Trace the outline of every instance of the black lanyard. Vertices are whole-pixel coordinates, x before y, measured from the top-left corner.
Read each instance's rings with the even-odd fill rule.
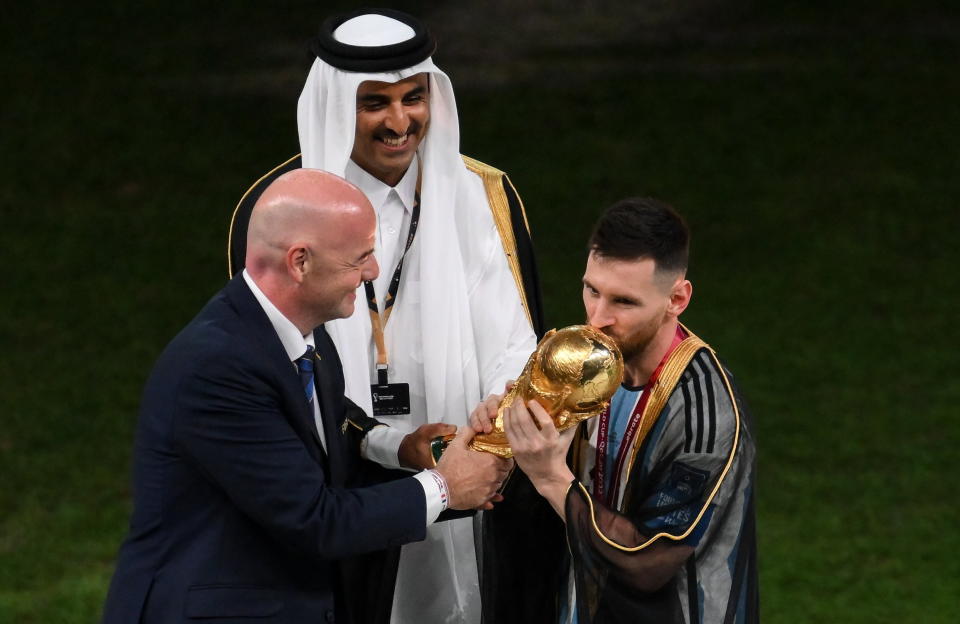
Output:
[[[364,285],[371,321],[372,330],[377,352],[377,361],[376,365],[379,384],[387,384],[387,376],[388,360],[384,337],[384,329],[389,319],[399,287],[404,259],[412,244],[416,233],[420,214],[420,194],[416,192],[414,198],[414,203],[410,225],[405,247],[400,257],[388,287],[387,293],[385,298],[384,311],[382,318],[379,309],[372,281],[365,281]]]

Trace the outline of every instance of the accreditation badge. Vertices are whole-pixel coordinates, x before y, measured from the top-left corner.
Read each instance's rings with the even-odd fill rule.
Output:
[[[371,389],[373,412],[373,417],[382,416],[404,415],[410,413],[410,400],[409,383],[384,383],[382,384],[372,384]]]

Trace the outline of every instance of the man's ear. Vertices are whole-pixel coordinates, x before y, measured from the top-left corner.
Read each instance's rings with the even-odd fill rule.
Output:
[[[678,317],[683,313],[689,304],[692,296],[692,285],[690,281],[681,276],[672,287],[666,312],[673,316]]]
[[[285,257],[285,265],[288,273],[293,280],[299,284],[304,280],[305,275],[309,269],[311,259],[309,249],[304,245],[293,245],[288,250]]]

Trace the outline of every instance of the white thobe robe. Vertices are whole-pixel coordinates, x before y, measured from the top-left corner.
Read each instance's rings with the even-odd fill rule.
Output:
[[[503,252],[502,244],[489,210],[459,223],[457,236],[463,239],[464,262],[476,349],[475,356],[479,377],[475,382],[480,397],[503,392],[505,381],[517,377],[535,345],[535,338],[520,300],[520,296]],[[480,596],[472,518],[467,518],[431,524],[424,541],[402,547],[391,621],[397,624],[421,622],[480,623]],[[344,176],[366,194],[377,212],[378,222],[375,250],[381,273],[373,285],[381,310],[387,289],[405,245],[411,220],[417,176],[416,161],[394,189],[386,185],[350,161]],[[396,323],[388,322],[385,333],[390,366],[390,382],[410,383],[411,414],[400,416],[378,416],[378,420],[405,434],[428,422],[442,422],[465,426],[469,413],[428,414],[421,349],[396,350]],[[430,278],[429,268],[419,266],[416,241],[405,259],[394,314],[402,308],[409,319],[421,316],[419,293],[420,280]],[[398,437],[380,438],[390,440],[388,447],[372,444],[367,447],[367,457],[395,467]],[[375,346],[369,324],[366,325],[370,383],[377,382]],[[422,345],[421,337],[409,335],[422,329],[418,323],[405,324],[404,345]],[[481,179],[477,176],[472,193],[485,194]],[[365,301],[363,287],[357,291],[359,301]],[[357,304],[361,314],[368,314],[366,307]],[[339,352],[342,359],[351,358],[350,353]]]

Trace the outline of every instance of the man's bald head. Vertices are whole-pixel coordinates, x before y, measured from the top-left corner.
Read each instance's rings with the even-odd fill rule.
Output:
[[[359,189],[340,177],[321,170],[309,169],[296,169],[280,176],[268,186],[255,205],[248,226],[246,267],[255,275],[270,267],[278,267],[285,251],[298,240],[305,241],[313,237],[334,233],[340,224],[338,220],[358,215],[365,209],[370,209],[369,202]]]
[[[308,331],[320,323],[352,313],[352,293],[371,273],[376,276],[377,268],[372,256],[376,218],[370,203],[360,190],[340,177],[324,171],[312,169],[297,169],[284,174],[270,184],[254,206],[248,226],[246,263],[247,271],[272,302],[294,323]]]

